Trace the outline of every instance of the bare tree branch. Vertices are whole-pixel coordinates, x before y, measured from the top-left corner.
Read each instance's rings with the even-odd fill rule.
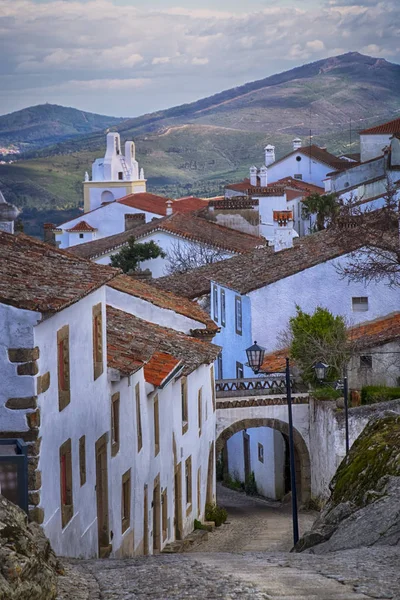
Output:
[[[198,243],[188,242],[190,243],[183,243],[177,240],[172,246],[167,253],[167,265],[166,269],[168,274],[179,273],[184,273],[192,270],[204,265],[220,261],[226,257],[226,251],[213,247]]]

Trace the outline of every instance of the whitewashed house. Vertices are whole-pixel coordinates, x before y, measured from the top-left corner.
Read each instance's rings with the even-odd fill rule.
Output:
[[[149,269],[153,277],[157,278],[167,274],[170,263],[178,248],[187,249],[194,253],[200,252],[204,247],[219,254],[217,259],[222,260],[238,254],[249,252],[255,248],[266,244],[266,239],[221,226],[209,220],[197,217],[189,213],[177,212],[162,219],[156,220],[122,233],[99,240],[73,247],[69,250],[77,256],[93,260],[100,264],[109,264],[111,256],[121,250],[128,242],[132,236],[141,243],[154,241],[167,255],[140,263],[140,269]]]
[[[42,525],[56,552],[68,556],[129,556],[161,550],[168,543],[191,532],[195,518],[203,519],[205,502],[215,499],[214,449],[215,415],[213,364],[220,349],[209,343],[217,328],[197,305],[167,293],[161,293],[144,283],[121,276],[117,270],[80,259],[26,236],[0,233],[0,371],[2,382],[0,392],[1,438],[21,438],[29,444],[29,494],[30,516]],[[0,477],[1,492],[7,496],[7,480]]]

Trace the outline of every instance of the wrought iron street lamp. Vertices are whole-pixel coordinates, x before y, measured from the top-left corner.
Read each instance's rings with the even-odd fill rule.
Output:
[[[348,380],[346,375],[344,375],[343,380],[344,409],[345,411],[345,436],[346,456],[349,452],[349,429],[348,406]],[[314,365],[314,369],[316,376],[320,383],[323,383],[326,378],[327,372],[330,366],[322,362],[318,362]]]
[[[265,349],[258,345],[256,340],[253,345],[246,350],[247,357],[248,361],[248,366],[252,369],[255,374],[258,374],[262,366],[264,358],[265,353]]]
[[[289,358],[286,358],[286,368],[285,372],[286,386],[286,392],[288,408],[289,436],[290,473],[291,481],[292,511],[293,537],[294,545],[298,542],[299,536],[297,497],[296,478],[295,465],[294,442],[293,427],[292,406],[291,389],[290,366]],[[254,345],[247,349],[246,352],[248,359],[248,364],[252,369],[255,374],[258,374],[264,361],[265,350],[259,346],[254,341]]]

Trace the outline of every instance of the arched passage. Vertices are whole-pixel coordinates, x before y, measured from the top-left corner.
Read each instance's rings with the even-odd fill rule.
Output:
[[[294,427],[293,432],[295,451],[296,464],[297,486],[300,493],[300,500],[304,503],[310,499],[311,493],[311,472],[309,451],[303,437]],[[288,438],[289,432],[289,427],[288,423],[277,419],[269,418],[250,418],[237,421],[232,424],[221,432],[216,443],[216,450],[217,456],[221,453],[228,439],[238,432],[247,429],[259,427],[267,427],[278,431],[286,438]]]

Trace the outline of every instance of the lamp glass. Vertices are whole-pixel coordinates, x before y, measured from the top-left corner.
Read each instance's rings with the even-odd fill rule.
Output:
[[[258,373],[260,370],[263,363],[265,353],[265,349],[258,345],[257,342],[254,342],[254,345],[248,348],[246,351],[248,362],[249,367],[253,370],[254,373]]]

